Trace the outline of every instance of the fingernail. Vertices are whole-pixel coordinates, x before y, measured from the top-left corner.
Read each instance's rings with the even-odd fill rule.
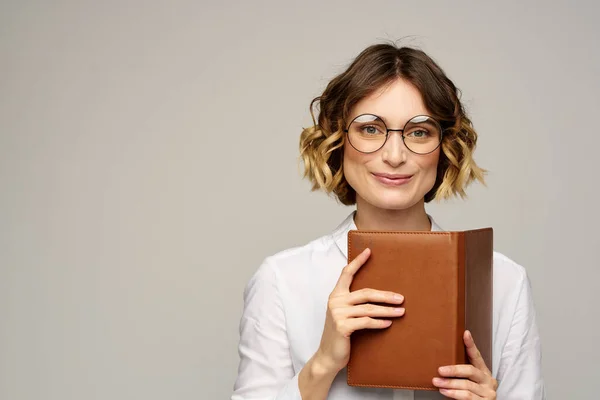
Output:
[[[442,382],[442,379],[435,377],[437,378],[433,378],[433,383],[434,385],[438,385],[442,384],[443,380]]]
[[[447,367],[440,367],[439,370],[440,373],[443,374],[449,372],[449,368]]]
[[[403,296],[399,295],[400,294],[396,294],[392,297],[394,297],[394,300],[403,300]]]
[[[403,308],[395,308],[394,311],[396,313],[401,314],[399,313],[404,313],[405,309]]]

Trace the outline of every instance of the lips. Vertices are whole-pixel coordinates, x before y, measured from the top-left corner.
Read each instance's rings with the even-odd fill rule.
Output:
[[[413,175],[403,174],[399,174],[377,173],[372,173],[376,180],[385,185],[390,186],[399,186],[408,183],[411,179]]]
[[[406,179],[412,177],[412,175],[406,174],[397,174],[379,173],[373,173],[373,175],[390,179]]]

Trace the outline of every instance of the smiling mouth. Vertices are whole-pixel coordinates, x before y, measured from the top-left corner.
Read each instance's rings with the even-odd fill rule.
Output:
[[[413,175],[409,175],[403,174],[404,175],[396,174],[379,174],[373,173],[374,178],[379,182],[385,185],[392,186],[399,186],[407,183],[411,180]]]

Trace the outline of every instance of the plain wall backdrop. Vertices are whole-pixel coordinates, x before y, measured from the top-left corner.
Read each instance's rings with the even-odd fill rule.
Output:
[[[266,256],[330,232],[351,210],[321,193],[313,193],[299,172],[298,139],[302,128],[310,125],[309,101],[367,45],[391,39],[427,50],[462,91],[462,98],[480,136],[475,160],[488,171],[487,186],[471,185],[468,199],[428,205],[428,210],[445,230],[493,226],[496,248],[527,268],[532,283],[543,344],[543,366],[549,399],[596,399],[600,376],[598,367],[599,239],[598,174],[600,62],[598,2],[462,1],[238,1],[234,2],[174,1],[14,1],[0,3],[0,400],[131,399],[228,399],[237,371],[238,326],[244,285]]]

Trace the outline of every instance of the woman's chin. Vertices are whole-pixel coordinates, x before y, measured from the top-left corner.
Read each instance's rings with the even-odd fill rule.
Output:
[[[402,196],[383,196],[375,198],[371,197],[371,198],[367,200],[370,204],[378,208],[388,210],[405,210],[410,208],[414,206],[418,201],[414,197]]]

